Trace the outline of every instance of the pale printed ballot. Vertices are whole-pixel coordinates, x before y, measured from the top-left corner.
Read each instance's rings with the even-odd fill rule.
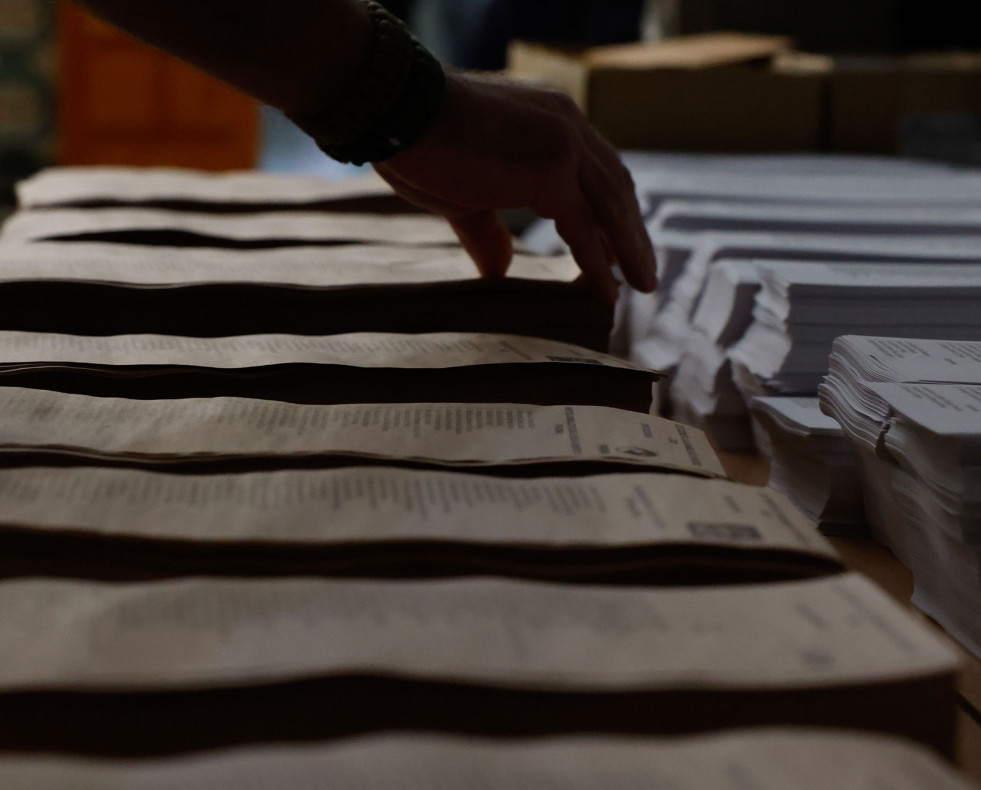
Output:
[[[226,397],[136,401],[9,387],[0,389],[0,455],[30,453],[67,458],[114,459],[136,463],[167,463],[254,459],[274,460],[367,458],[477,467],[562,462],[604,462],[630,466],[679,470],[710,477],[725,477],[725,472],[702,432],[662,418],[605,407],[579,406],[537,406],[514,404],[401,404],[301,405],[255,399]]]

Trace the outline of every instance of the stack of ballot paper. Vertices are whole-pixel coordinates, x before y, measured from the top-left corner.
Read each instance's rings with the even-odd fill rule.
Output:
[[[231,397],[142,400],[90,396],[4,386],[0,390],[0,465],[95,463],[150,468],[220,471],[349,465],[356,462],[486,469],[502,474],[543,474],[555,468],[586,472],[606,469],[670,469],[708,477],[726,476],[703,432],[663,418],[601,406],[542,406],[507,403],[403,403],[315,405]]]
[[[977,302],[981,268],[977,264],[816,262],[735,259],[719,261],[712,267],[681,347],[683,352],[669,391],[676,415],[706,429],[720,449],[746,449],[755,446],[745,405],[750,397],[775,393],[815,394],[834,336],[852,331],[956,338],[970,336],[981,324]]]
[[[708,734],[683,738],[553,737],[533,741],[410,734],[363,737],[328,745],[289,745],[214,753],[182,759],[113,760],[57,756],[7,757],[0,763],[0,784],[7,790],[103,790],[112,786],[150,790],[242,790],[246,788],[311,788],[322,786],[326,777],[333,788],[412,788],[418,790],[548,788],[601,788],[611,790],[670,787],[674,790],[746,790],[830,790],[886,788],[893,790],[969,790],[973,786],[924,747],[889,736],[802,728],[768,728]]]
[[[0,245],[0,293],[6,306],[0,317],[1,329],[98,335],[146,333],[204,336],[265,333],[330,334],[363,331],[416,332],[461,331],[498,332],[551,338],[606,351],[614,311],[576,280],[580,273],[571,257],[515,256],[507,278],[481,280],[468,254],[456,249],[366,244],[260,250],[229,250],[86,243],[38,243]]]
[[[245,249],[260,249],[357,243],[386,243],[424,246],[457,245],[457,238],[447,221],[431,215],[401,214],[382,216],[374,214],[315,212],[311,211],[224,214],[144,208],[121,207],[92,209],[58,208],[17,211],[5,222],[0,233],[0,243],[20,243],[37,241],[88,242],[110,242],[130,244]]]
[[[964,174],[943,163],[894,157],[815,154],[758,154],[722,155],[635,151],[623,151],[620,159],[631,173],[644,216],[652,216],[664,201],[747,203],[796,204],[815,206],[840,204],[884,206],[922,205],[925,201],[943,205],[981,208],[981,203],[971,189],[952,188],[949,178],[955,174],[961,180]],[[552,221],[542,219],[533,223],[522,237],[524,243],[541,254],[568,252]]]
[[[752,323],[730,353],[736,382],[749,394],[777,393],[814,394],[828,366],[828,356],[836,336],[852,334],[949,339],[971,339],[981,336],[981,264],[936,265],[814,264],[785,261],[761,263],[758,267],[761,288],[756,298]]]
[[[730,259],[809,262],[960,263],[979,263],[981,236],[911,235],[840,234],[715,231],[666,231],[653,239],[659,262],[659,287],[655,296],[631,292],[624,320],[629,338],[631,353],[640,363],[670,372],[677,367],[683,356],[684,344],[710,272],[719,261]]]
[[[731,362],[728,356],[729,349],[742,335],[751,322],[754,300],[759,287],[759,276],[756,262],[735,259],[718,261],[710,270],[704,291],[691,318],[689,328],[680,345],[681,355],[668,388],[668,398],[661,389],[659,403],[669,403],[676,417],[706,430],[718,448],[724,450],[742,450],[758,444],[753,438],[745,399],[734,383]]]
[[[752,231],[756,232],[886,236],[891,235],[981,235],[981,204],[970,206],[906,206],[821,204],[805,205],[783,202],[764,202],[667,200],[660,203],[649,224],[652,236],[655,240],[670,231]]]
[[[560,342],[530,337],[476,333],[437,333],[433,334],[359,333],[326,336],[246,335],[218,338],[201,338],[166,335],[116,335],[107,337],[0,331],[0,385],[36,388],[81,394],[135,398],[198,397],[225,395],[319,404],[374,403],[394,397],[404,402],[512,402],[556,405],[570,403],[608,406],[648,413],[651,409],[653,385],[659,375],[609,355]]]
[[[245,171],[216,173],[175,168],[145,168],[104,166],[50,167],[17,184],[15,189],[18,207],[25,209],[60,207],[90,208],[133,207],[224,213],[271,211],[320,210],[334,212],[356,211],[360,213],[398,212],[411,213],[415,209],[397,196],[389,185],[372,171],[363,176],[338,180],[298,175],[286,175]]]
[[[807,205],[823,204],[852,205],[981,207],[981,176],[974,171],[899,160],[888,161],[825,156],[765,162],[755,167],[708,159],[706,164],[680,162],[674,167],[651,166],[641,167],[642,158],[633,158],[633,174],[638,191],[654,210],[665,200],[720,200],[746,202],[780,202]]]
[[[866,534],[867,528],[861,493],[857,459],[838,422],[820,411],[818,397],[759,397],[754,398],[750,406],[753,418],[765,432],[768,441],[760,443],[768,454],[770,462],[769,486],[787,496],[827,534],[838,536],[853,536]]]
[[[126,585],[41,579],[9,580],[0,585],[0,644],[17,648],[0,650],[0,749],[85,752],[106,754],[160,754],[261,741],[306,740],[393,729],[508,735],[579,733],[679,733],[768,724],[816,725],[866,729],[912,737],[949,754],[952,746],[955,650],[870,582],[853,573],[821,579],[773,584],[662,589],[568,586],[505,580],[370,581],[327,580],[178,580]]]
[[[885,736],[904,736],[950,756],[954,742],[956,650],[868,581],[844,571],[839,556],[787,496],[730,482],[702,430],[649,413],[655,372],[605,355],[613,312],[582,286],[572,259],[518,255],[507,278],[482,280],[449,231],[427,216],[365,214],[363,200],[391,197],[386,187],[300,183],[260,176],[66,169],[42,174],[19,189],[21,208],[0,239],[0,703],[0,786],[222,785],[288,786],[312,775],[333,787],[489,788],[581,783],[577,765],[588,763],[597,787],[618,787],[640,777],[681,787],[773,787],[810,764],[842,755],[834,770],[859,763],[894,787],[957,782],[913,748]],[[824,726],[840,732],[721,732],[733,728]],[[879,754],[909,754],[897,769],[881,767]],[[935,260],[938,250],[923,246],[902,260]],[[658,740],[712,731],[695,742]],[[735,322],[718,333],[735,342]]]
[[[52,575],[111,580],[210,575],[409,577],[491,574],[542,580],[658,585],[753,582],[811,577],[841,570],[835,553],[794,506],[772,490],[719,480],[653,473],[503,480],[469,473],[372,467],[198,476],[133,469],[24,467],[0,470],[0,576]]]
[[[823,410],[838,420],[859,461],[870,526],[875,534],[913,571],[916,603],[975,653],[981,655],[981,565],[981,513],[977,487],[981,438],[981,343],[868,337],[845,337],[836,342],[829,375],[819,390]]]

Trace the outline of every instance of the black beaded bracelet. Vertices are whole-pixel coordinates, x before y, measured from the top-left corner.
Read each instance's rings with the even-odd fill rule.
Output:
[[[338,161],[360,164],[385,160],[416,143],[427,131],[440,109],[445,91],[445,76],[441,65],[411,34],[402,22],[377,3],[368,0],[365,4],[368,8],[375,35],[368,61],[358,78],[330,107],[320,112],[300,117],[289,115],[290,119],[311,136],[325,153]]]

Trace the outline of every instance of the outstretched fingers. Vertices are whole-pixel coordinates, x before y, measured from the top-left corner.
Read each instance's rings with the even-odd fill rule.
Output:
[[[513,253],[511,235],[493,210],[483,210],[469,214],[448,217],[450,223],[464,248],[474,261],[480,274],[485,277],[503,276],[509,267]]]

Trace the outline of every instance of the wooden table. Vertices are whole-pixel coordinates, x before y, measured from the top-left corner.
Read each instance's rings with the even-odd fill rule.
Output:
[[[831,542],[839,552],[848,568],[861,573],[874,581],[889,594],[934,628],[943,633],[939,625],[925,616],[910,603],[913,590],[913,575],[882,545],[870,539],[832,538]],[[972,780],[981,785],[981,659],[954,644],[962,654],[962,669],[958,681],[958,689],[961,705],[958,713],[957,760],[961,768]],[[729,477],[735,481],[752,485],[765,485],[769,474],[768,461],[757,454],[718,452],[719,457]]]

